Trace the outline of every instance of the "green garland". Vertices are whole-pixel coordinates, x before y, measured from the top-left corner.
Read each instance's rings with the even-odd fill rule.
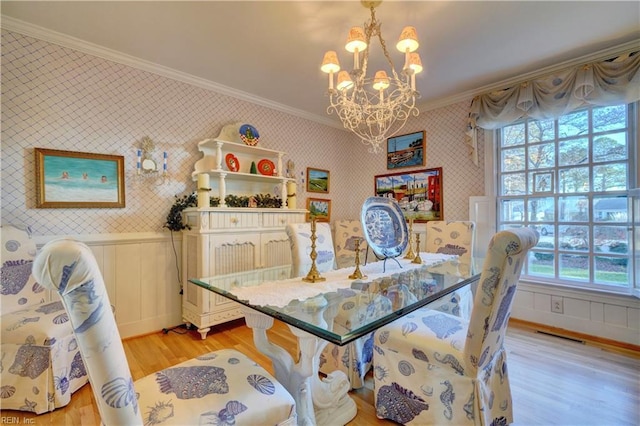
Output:
[[[166,218],[163,228],[167,228],[172,231],[181,231],[185,229],[191,229],[190,226],[184,223],[182,215],[183,210],[190,207],[197,207],[197,193],[192,193],[181,197],[176,195],[175,200]],[[261,208],[278,208],[282,207],[282,200],[269,194],[258,194],[252,197],[256,200],[256,207]],[[230,194],[225,197],[225,202],[228,207],[249,207],[250,196],[235,196]],[[217,197],[210,197],[210,207],[218,207],[221,200]]]
[[[180,231],[184,229],[191,229],[189,225],[183,224],[182,211],[189,207],[197,207],[197,195],[194,193],[181,197],[175,196],[175,200],[166,218],[166,221],[162,228],[167,228],[172,231]]]

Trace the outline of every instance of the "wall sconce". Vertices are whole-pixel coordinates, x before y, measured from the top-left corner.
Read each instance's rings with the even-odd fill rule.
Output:
[[[136,175],[136,179],[145,179],[151,177],[163,179],[159,184],[163,184],[168,174],[167,172],[168,156],[167,151],[163,152],[163,160],[162,171],[158,166],[158,165],[154,159],[152,153],[155,149],[155,144],[149,137],[145,136],[141,141],[139,148],[137,150]]]

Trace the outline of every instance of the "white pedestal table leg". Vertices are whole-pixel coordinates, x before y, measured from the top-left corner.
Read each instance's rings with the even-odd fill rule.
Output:
[[[302,426],[321,425],[334,425],[345,424],[354,418],[357,412],[357,406],[348,394],[350,387],[347,376],[342,371],[337,371],[320,380],[318,373],[320,354],[328,342],[292,326],[288,326],[298,339],[300,351],[300,360],[296,363],[287,351],[269,341],[265,331],[273,326],[273,318],[248,308],[243,308],[246,324],[253,330],[255,346],[272,360],[276,377],[294,397],[297,406],[298,424]],[[323,318],[323,310],[328,305],[324,298],[318,297],[299,306],[298,312],[308,316],[307,320],[326,329],[326,323]]]

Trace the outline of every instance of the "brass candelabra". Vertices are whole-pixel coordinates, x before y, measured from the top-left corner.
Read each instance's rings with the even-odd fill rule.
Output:
[[[355,265],[356,267],[354,271],[348,278],[351,279],[359,279],[366,278],[366,276],[362,274],[362,273],[359,267],[360,263],[359,253],[360,251],[360,245],[361,239],[356,239],[355,244]]]
[[[411,245],[412,241],[411,236],[412,236],[413,218],[410,218],[409,221],[409,232],[408,230],[409,241],[408,243],[409,249],[404,257],[406,259],[414,259],[415,257],[415,253],[414,253]]]
[[[311,267],[307,275],[303,279],[304,282],[318,282],[327,280],[320,275],[315,262],[317,257],[316,246],[316,238],[317,240],[316,231],[316,220],[314,216],[311,220],[311,237],[310,235],[311,243],[311,251],[310,256],[312,263]]]
[[[412,261],[412,263],[418,264],[422,264],[422,260],[420,256],[420,238],[419,233],[416,233],[415,238],[416,236],[416,249],[417,253],[415,257]]]

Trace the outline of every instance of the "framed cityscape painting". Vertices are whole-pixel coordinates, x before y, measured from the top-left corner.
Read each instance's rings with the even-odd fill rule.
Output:
[[[443,219],[442,167],[374,176],[374,191],[376,196],[396,199],[406,219],[412,218],[415,222],[424,222]]]
[[[36,194],[37,199],[36,208],[125,208],[124,157],[122,156],[35,148]]]
[[[425,130],[412,133],[393,137],[387,139],[387,170],[411,167],[423,167],[426,163],[425,150],[426,152],[426,141]]]

